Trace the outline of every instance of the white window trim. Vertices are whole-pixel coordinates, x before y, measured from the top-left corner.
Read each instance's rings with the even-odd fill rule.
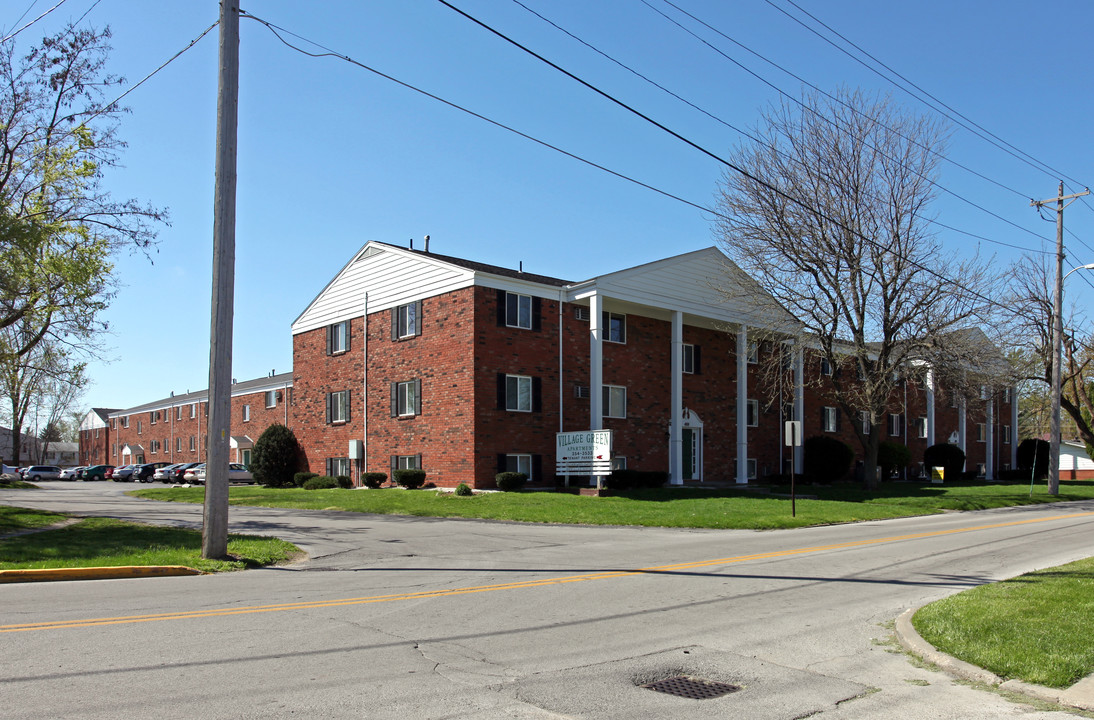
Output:
[[[343,424],[348,422],[348,391],[343,390],[330,393],[331,398],[330,415],[330,424]],[[336,409],[338,412],[336,416]]]
[[[250,422],[251,418],[250,405],[248,404],[243,404],[242,409],[243,422]]]
[[[533,308],[532,295],[510,292],[507,291],[505,297],[506,307],[505,312],[506,326],[519,329],[531,330],[534,323],[532,316]],[[516,297],[515,317],[511,323],[509,309],[509,297]],[[521,305],[525,300],[527,303],[527,325],[521,324]]]
[[[418,323],[421,321],[417,316],[417,302],[397,306],[396,311],[396,334],[398,339],[411,338],[417,336]],[[411,325],[411,316],[413,313],[413,325]]]
[[[837,432],[837,408],[830,406],[823,406],[823,416],[822,431],[828,433],[833,433]]]
[[[694,354],[695,344],[683,343],[682,346],[682,355],[681,362],[682,372],[685,374],[694,374]]]
[[[627,344],[627,314],[605,311],[602,313],[603,321],[603,333],[604,341],[619,344]],[[616,319],[620,321],[622,330],[621,335],[621,339],[613,339],[611,331],[612,321]]]
[[[396,469],[421,469],[418,465],[418,455],[398,455],[396,462]]]
[[[759,401],[755,399],[748,399],[746,402],[746,421],[747,427],[758,427],[760,412]]]
[[[987,428],[985,423],[977,423],[977,442],[984,443],[986,442]]]
[[[928,423],[926,417],[918,417],[916,421],[917,423],[917,438],[922,439],[926,439],[928,435]]]
[[[415,380],[400,382],[396,383],[397,387],[397,417],[411,417],[416,415],[415,410],[417,403],[417,398],[413,396],[416,385]]]
[[[749,340],[747,343],[746,356],[747,364],[758,364],[759,350],[759,343],[754,340]]]
[[[891,437],[898,437],[901,435],[900,430],[900,414],[889,413],[888,418],[888,435]]]
[[[265,407],[268,409],[276,407],[277,403],[277,390],[270,390],[265,392]]]
[[[626,419],[627,415],[627,390],[626,386],[609,385],[603,385],[605,397],[604,400],[603,417],[619,419]],[[612,410],[611,398],[613,394],[611,390],[621,390],[623,398],[622,414],[611,414]]]
[[[525,474],[529,481],[534,481],[533,474],[533,468],[532,455],[525,453],[510,453],[506,455],[506,467],[508,467],[510,458],[515,459],[517,470],[514,472],[521,472]],[[526,471],[520,469],[522,462],[524,463],[527,469]]]
[[[348,319],[331,325],[330,355],[337,355],[348,352],[349,323]]]
[[[505,399],[506,410],[512,412],[532,412],[534,403],[533,394],[533,384],[531,376],[508,374],[505,377],[506,386]],[[526,385],[527,392],[523,396],[527,398],[527,408],[520,407],[521,389],[521,385]],[[515,392],[510,393],[510,381],[512,380],[516,382]]]

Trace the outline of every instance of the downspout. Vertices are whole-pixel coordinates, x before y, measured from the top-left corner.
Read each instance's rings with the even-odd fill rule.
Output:
[[[564,369],[563,340],[563,311],[564,289],[559,288],[558,313],[558,379],[559,409],[558,432],[564,432],[564,379],[563,375]]]
[[[362,342],[363,361],[362,414],[362,458],[358,467],[358,486],[362,485],[363,473],[367,472],[368,464],[368,371],[368,293],[364,292]],[[421,323],[421,318],[416,316],[416,322]]]

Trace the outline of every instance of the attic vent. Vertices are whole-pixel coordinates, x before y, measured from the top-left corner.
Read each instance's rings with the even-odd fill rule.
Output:
[[[590,390],[589,386],[576,385],[574,388],[574,397],[584,399],[590,398]]]
[[[362,260],[369,258],[375,255],[381,254],[381,250],[375,247],[370,247],[357,258]]]
[[[575,319],[582,321],[590,321],[590,311],[588,307],[582,306],[576,306],[575,309]]]

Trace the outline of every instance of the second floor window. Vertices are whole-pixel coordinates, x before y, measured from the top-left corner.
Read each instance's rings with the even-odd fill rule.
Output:
[[[611,418],[627,418],[626,387],[606,385],[603,388],[603,416]]]
[[[515,327],[525,329],[532,329],[532,300],[531,296],[514,293],[506,293],[506,325],[510,327]]]
[[[350,390],[346,390],[336,392],[328,393],[327,398],[327,415],[326,422],[331,424],[344,423],[349,420],[349,412]]]
[[[343,353],[350,349],[350,329],[349,320],[344,321],[327,326],[327,354],[331,355]]]
[[[398,382],[391,383],[391,417],[415,416],[421,414],[421,380],[413,380],[412,381]]]
[[[421,325],[422,303],[418,302],[402,305],[392,309],[392,340],[414,337],[421,335]]]

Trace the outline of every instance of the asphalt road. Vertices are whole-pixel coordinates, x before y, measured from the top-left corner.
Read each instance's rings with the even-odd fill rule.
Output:
[[[200,577],[0,585],[0,716],[7,718],[728,718],[1065,718],[1068,713],[1036,710],[919,667],[891,645],[891,622],[902,611],[964,588],[1093,555],[1094,501],[772,532],[558,526],[232,508],[231,531],[275,534],[307,549],[312,559],[294,566]],[[123,498],[124,485],[50,483],[43,491],[0,491],[0,502],[157,522],[200,523],[200,507]],[[711,699],[681,698],[642,688],[641,684],[681,674],[742,687],[738,692]]]

